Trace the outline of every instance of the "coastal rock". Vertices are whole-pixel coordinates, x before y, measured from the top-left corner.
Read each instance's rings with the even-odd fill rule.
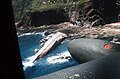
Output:
[[[18,22],[19,20],[17,19],[20,19],[21,23],[20,21],[21,26],[26,26],[28,27],[33,26],[38,27],[42,25],[55,24],[61,23],[67,21],[71,22],[71,19],[74,19],[73,24],[76,24],[76,21],[79,22],[79,26],[83,26],[83,23],[87,21],[93,22],[96,21],[93,26],[104,25],[105,23],[109,23],[118,21],[118,16],[120,11],[118,10],[119,6],[118,4],[117,6],[117,0],[107,1],[109,0],[93,0],[75,1],[71,1],[65,2],[65,3],[70,5],[65,5],[64,6],[64,2],[60,1],[56,1],[52,2],[53,1],[47,2],[45,3],[47,4],[42,4],[45,2],[43,1],[37,1],[39,0],[33,1],[34,2],[28,0],[25,2],[22,0],[21,2],[16,0],[13,0],[13,9],[15,17],[15,22]],[[58,7],[54,6],[53,8],[48,9],[40,7],[41,6],[43,5],[44,7],[46,6],[50,6],[58,4]],[[25,16],[27,15],[27,17],[26,19],[21,17]],[[62,5],[61,7],[58,3],[61,3]],[[27,19],[29,16],[30,18],[31,19]],[[26,14],[29,13],[31,14],[29,15]],[[24,5],[26,6],[22,6],[22,4]],[[24,4],[27,3],[26,5]],[[16,5],[19,4],[18,6]],[[21,10],[20,12],[19,9]],[[19,8],[23,8],[21,9]]]

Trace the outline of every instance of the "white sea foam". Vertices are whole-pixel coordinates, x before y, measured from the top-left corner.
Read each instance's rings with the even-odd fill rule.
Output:
[[[27,35],[35,35],[39,34],[43,35],[43,32],[33,32],[29,33],[25,33],[18,35],[18,34],[17,32],[18,37],[21,37]]]
[[[34,66],[34,63],[27,61],[23,61],[22,64],[27,67],[29,66],[30,67]]]
[[[70,61],[68,60],[71,59],[71,56],[69,52],[67,51],[65,51],[61,53],[56,55],[57,56],[52,56],[47,58],[47,62],[52,63],[50,64],[62,63]]]
[[[28,67],[31,67],[35,65],[34,63],[27,61],[22,61],[23,67],[24,72]]]
[[[31,63],[30,60],[35,56],[31,56],[27,58],[23,61],[22,62],[22,63],[24,67],[23,66],[24,71],[29,67],[31,67],[35,65],[32,61]]]
[[[34,56],[35,55],[31,56],[25,59],[29,60],[28,61],[32,59]]]

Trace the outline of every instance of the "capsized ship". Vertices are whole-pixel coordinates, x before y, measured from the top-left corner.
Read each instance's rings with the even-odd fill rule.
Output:
[[[24,65],[23,69],[26,70],[27,67],[32,66],[36,59],[41,58],[46,55],[49,50],[50,52],[50,50],[55,44],[60,42],[64,40],[65,37],[66,39],[67,35],[66,34],[61,32],[56,32],[58,33],[52,34],[52,35],[44,44],[42,48],[39,50],[38,51],[35,55],[33,55],[29,61],[30,62],[24,63],[22,64]],[[26,66],[26,64],[27,64],[27,65]],[[29,65],[28,66],[28,64],[29,64]]]

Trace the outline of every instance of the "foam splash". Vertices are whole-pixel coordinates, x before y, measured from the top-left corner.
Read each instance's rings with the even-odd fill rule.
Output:
[[[44,35],[44,33],[42,32],[33,32],[29,33],[24,33],[19,35],[17,32],[18,37],[26,36],[27,35],[35,35],[39,34]]]
[[[30,67],[34,66],[34,63],[28,61],[27,63],[27,61],[23,61],[22,64],[27,67],[29,66]]]
[[[28,67],[31,67],[35,65],[34,63],[27,61],[22,61],[23,67],[24,72]]]
[[[27,58],[24,60],[26,61],[22,61],[23,67],[24,72],[28,67],[31,67],[35,65],[34,63],[30,62],[30,60],[35,56],[31,56]]]
[[[71,56],[69,52],[67,51],[65,51],[61,53],[56,55],[57,56],[52,56],[47,58],[47,62],[52,63],[50,64],[62,63],[70,61],[68,60],[71,59]]]
[[[28,61],[31,60],[34,56],[35,55],[31,56],[25,59]]]

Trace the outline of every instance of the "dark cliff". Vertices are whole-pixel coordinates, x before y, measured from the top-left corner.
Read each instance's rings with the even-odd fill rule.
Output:
[[[53,24],[60,24],[58,23],[69,21],[69,18],[65,11],[62,9],[58,9],[60,10],[49,10],[41,12],[35,12],[31,14],[31,19],[32,17],[31,21],[31,25],[34,26],[46,25]]]
[[[14,2],[18,0],[13,0],[13,8],[15,17],[15,21],[17,21],[19,17],[22,22],[21,25],[22,25],[26,22],[26,23],[29,22],[29,25],[33,26],[37,26],[50,24],[54,24],[61,23],[61,22],[74,20],[75,22],[76,20],[83,21],[88,21],[93,22],[97,20],[98,22],[96,23],[101,24],[102,24],[114,22],[118,21],[118,15],[120,10],[119,9],[118,11],[119,7],[117,4],[116,6],[117,0],[83,0],[75,0],[77,1],[71,0],[72,1],[66,0],[58,1],[52,0],[48,1],[32,0],[34,1],[25,0],[28,2],[25,6],[25,2],[24,3],[20,2],[17,3],[22,3],[21,5],[19,4],[18,7],[19,6],[18,8],[20,11],[17,11],[17,7],[16,8],[14,7],[18,4]],[[23,17],[26,17],[26,12],[28,12],[30,13],[29,17],[31,18],[29,19],[26,20],[30,20],[31,21],[25,21],[26,19]],[[20,9],[20,5],[21,6],[22,6],[21,8],[23,9]],[[21,13],[19,12],[21,11]],[[22,16],[23,18],[21,18]]]

